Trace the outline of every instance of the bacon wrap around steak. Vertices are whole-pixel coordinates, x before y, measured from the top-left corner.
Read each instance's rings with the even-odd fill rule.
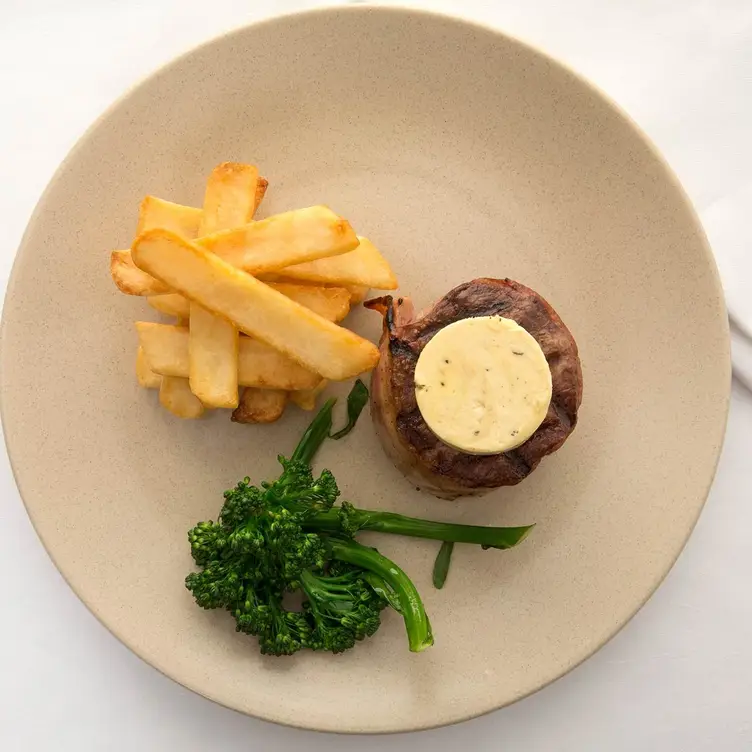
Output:
[[[582,375],[576,342],[552,307],[537,292],[509,279],[480,278],[454,288],[431,308],[415,318],[410,300],[388,296],[366,301],[365,306],[383,314],[384,326],[380,344],[381,358],[373,377],[371,391],[371,414],[384,449],[400,470],[419,488],[442,498],[452,499],[462,495],[478,495],[497,487],[517,484],[531,473],[543,457],[559,449],[575,427],[582,394]],[[495,455],[478,455],[462,452],[442,442],[426,424],[417,405],[414,378],[416,363],[424,347],[439,330],[459,319],[495,315],[514,320],[535,338],[547,359],[552,375],[552,399],[545,419],[530,439],[514,450]]]

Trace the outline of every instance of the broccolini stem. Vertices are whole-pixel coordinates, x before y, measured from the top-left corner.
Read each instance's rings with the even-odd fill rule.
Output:
[[[319,448],[326,438],[339,439],[344,437],[352,430],[368,400],[369,393],[367,388],[361,380],[357,378],[347,398],[347,409],[348,419],[344,428],[331,435],[332,421],[332,410],[337,398],[331,398],[324,404],[303,435],[291,458],[292,461],[298,461],[310,465]]]
[[[330,438],[336,440],[340,439],[347,435],[354,427],[363,409],[368,402],[369,396],[369,391],[363,382],[357,378],[347,398],[347,415],[348,417],[346,425],[336,433],[330,434]]]
[[[310,465],[319,448],[329,435],[332,425],[332,408],[336,402],[336,398],[330,398],[322,407],[302,436],[290,460],[301,462]]]
[[[432,576],[433,585],[437,589],[443,589],[447,578],[454,546],[453,542],[444,541],[442,544],[435,560]]]
[[[369,510],[351,509],[348,514],[348,523],[357,530],[364,530],[437,540],[449,543],[466,543],[480,545],[487,548],[508,549],[520,543],[529,533],[535,525],[516,527],[496,527],[476,526],[432,521],[409,517],[396,513]],[[322,531],[341,532],[340,509],[334,508],[325,512],[320,512],[305,522],[306,527]]]
[[[355,565],[378,575],[392,588],[398,598],[408,637],[410,652],[420,652],[434,644],[430,623],[418,591],[406,573],[390,560],[380,554],[375,550],[364,546],[356,542],[337,539],[330,539],[330,545],[333,558]]]

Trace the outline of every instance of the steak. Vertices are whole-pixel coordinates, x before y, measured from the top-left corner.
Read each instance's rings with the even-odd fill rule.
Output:
[[[411,302],[405,298],[381,297],[366,302],[364,306],[383,314],[383,332],[380,344],[381,358],[373,377],[371,392],[371,413],[378,435],[387,454],[408,479],[419,488],[442,498],[452,499],[464,495],[479,495],[497,487],[518,484],[535,469],[543,457],[559,449],[575,427],[582,396],[582,372],[576,342],[554,309],[536,292],[510,279],[480,278],[454,288],[428,310],[416,316]],[[424,347],[439,330],[461,319],[492,315],[512,319],[534,337],[545,355],[552,374],[552,398],[544,421],[527,441],[515,449],[500,454],[482,455],[465,453],[442,442],[428,427],[417,405],[414,376],[416,364]]]

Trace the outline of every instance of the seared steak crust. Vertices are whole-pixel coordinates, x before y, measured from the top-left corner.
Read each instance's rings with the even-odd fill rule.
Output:
[[[380,363],[372,379],[371,411],[377,430],[386,451],[407,477],[419,487],[445,498],[482,493],[496,487],[517,484],[533,471],[543,457],[557,450],[574,429],[582,395],[582,375],[577,346],[571,334],[552,307],[536,292],[512,280],[480,278],[456,287],[422,315],[413,319],[412,304],[406,299],[387,296],[366,302],[366,306],[381,313],[384,318]],[[531,334],[539,344],[548,362],[552,376],[552,399],[546,418],[530,439],[516,449],[502,454],[476,455],[465,453],[446,445],[431,431],[420,413],[415,396],[414,372],[419,355],[430,340],[440,329],[460,319],[496,315],[512,319]]]

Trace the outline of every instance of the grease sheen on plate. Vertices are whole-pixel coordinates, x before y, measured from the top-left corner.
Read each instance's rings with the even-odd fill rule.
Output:
[[[274,721],[323,730],[359,732],[401,731],[459,721],[512,702],[547,684],[590,655],[630,618],[665,576],[695,524],[713,475],[725,423],[730,373],[724,308],[716,273],[696,217],[672,175],[634,126],[597,92],[548,58],[499,33],[438,16],[398,10],[353,8],[293,16],[239,30],[187,54],[133,90],[99,121],[66,160],[41,201],[22,244],[5,303],[2,338],[2,397],[4,428],[17,482],[37,531],[67,580],[92,611],[130,648],[172,678],[220,703]],[[380,550],[401,563],[423,594],[437,639],[433,648],[415,656],[405,651],[399,619],[389,618],[376,636],[343,656],[299,655],[289,662],[261,657],[222,615],[199,611],[181,584],[191,564],[184,533],[195,521],[216,516],[219,492],[244,476],[274,478],[276,452],[291,451],[308,417],[291,411],[271,426],[237,426],[221,416],[182,422],[161,411],[132,376],[136,339],[131,302],[113,294],[105,249],[128,246],[134,234],[133,208],[145,194],[200,207],[200,176],[224,160],[253,163],[274,174],[274,188],[263,204],[267,215],[317,203],[335,207],[383,251],[419,307],[427,306],[463,281],[483,276],[518,279],[545,296],[577,336],[587,391],[574,435],[521,485],[457,502],[441,502],[412,488],[382,452],[364,418],[346,442],[329,442],[318,457],[357,505],[474,524],[538,524],[526,544],[498,556],[458,547],[443,591],[430,587],[435,543],[379,539]],[[364,310],[353,321],[354,330],[376,342],[379,318]]]

